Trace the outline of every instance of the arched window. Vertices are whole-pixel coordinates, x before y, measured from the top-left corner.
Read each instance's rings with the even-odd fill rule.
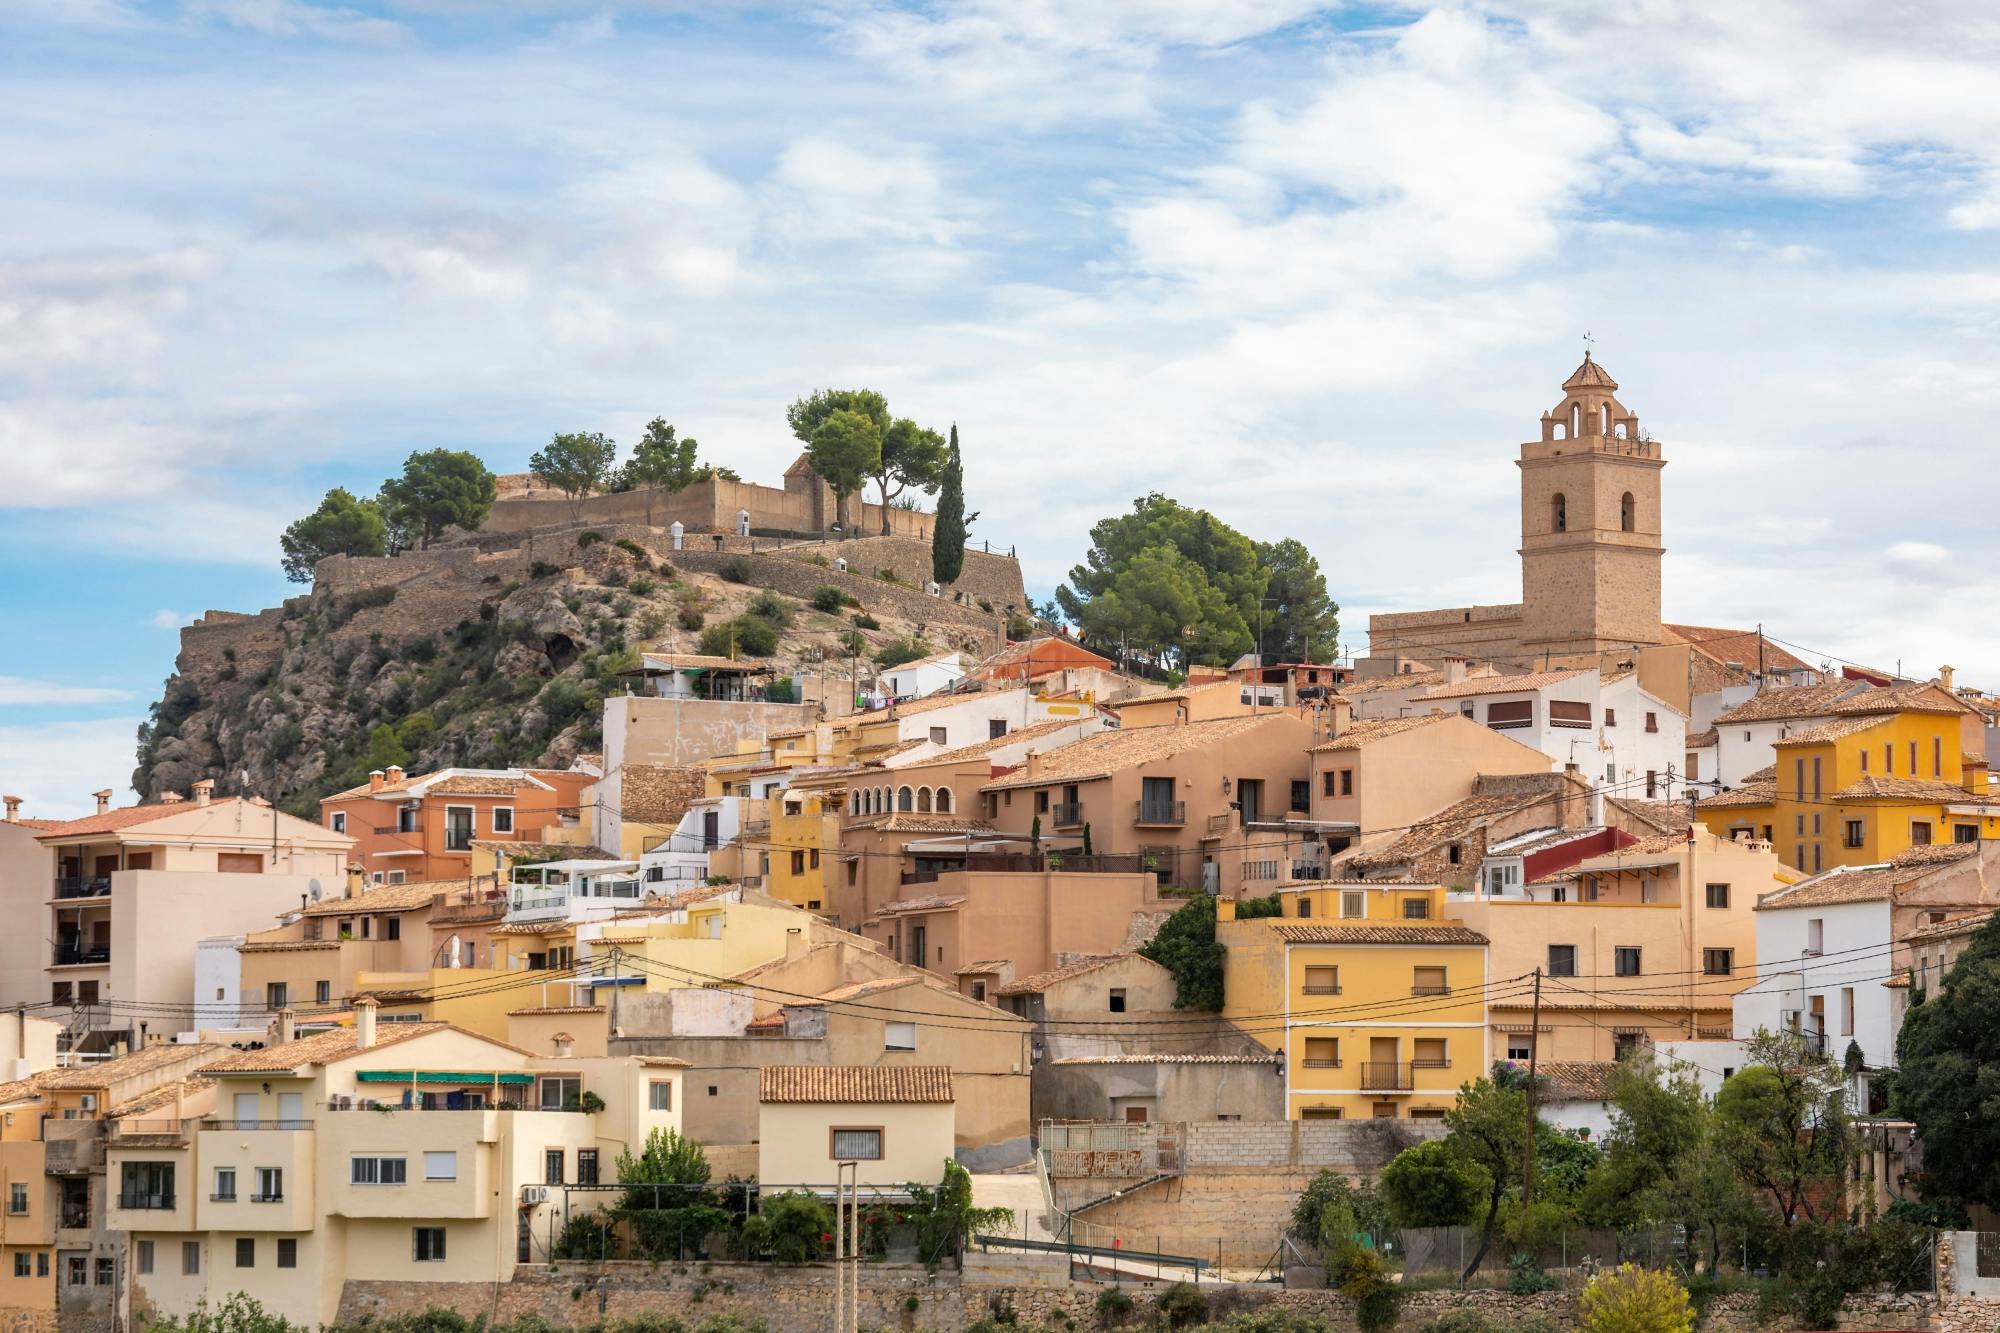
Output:
[[[897,811],[902,812],[913,812],[914,795],[911,787],[906,785],[898,788],[897,793]]]
[[[1622,495],[1620,506],[1620,525],[1622,531],[1631,532],[1635,530],[1635,499],[1631,492],[1627,492]]]
[[[1607,435],[1611,434],[1611,420],[1609,403],[1600,406],[1600,434]]]
[[[917,792],[916,811],[922,813],[930,813],[932,808],[931,797],[931,789],[927,787],[920,787]]]
[[[1582,431],[1581,410],[1580,404],[1573,403],[1571,408],[1570,431],[1571,438],[1580,437]]]
[[[1551,499],[1551,523],[1553,532],[1561,533],[1567,531],[1567,513],[1566,498],[1563,493],[1558,492]]]
[[[850,816],[858,815],[860,812],[860,794],[858,790],[850,790],[849,811]]]
[[[936,790],[935,808],[938,813],[951,813],[953,805],[952,790],[948,787],[941,787]]]

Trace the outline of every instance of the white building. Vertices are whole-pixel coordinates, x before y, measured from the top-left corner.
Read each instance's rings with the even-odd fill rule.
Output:
[[[954,650],[935,654],[880,671],[877,679],[879,691],[885,698],[908,699],[924,697],[946,688],[964,677],[965,667],[961,655]]]
[[[638,861],[595,860],[563,860],[515,868],[509,890],[509,905],[505,920],[509,924],[531,921],[565,920],[573,923],[604,917],[638,906],[642,895]]]
[[[1670,800],[1681,794],[1682,784],[1669,775],[1682,775],[1686,760],[1686,718],[1678,709],[1641,688],[1635,671],[1603,676],[1593,669],[1581,668],[1465,679],[1417,693],[1409,699],[1410,712],[1449,708],[1542,752],[1561,765],[1574,764],[1587,779],[1634,799]]]
[[[671,835],[643,853],[638,862],[640,884],[644,893],[671,894],[701,882],[710,874],[710,852],[738,841],[747,822],[743,808],[748,801],[758,813],[766,808],[764,797],[717,796],[700,798],[691,805]],[[782,789],[782,782],[774,779],[769,790]]]
[[[909,702],[897,702],[869,719],[895,718],[897,743],[915,741],[925,744],[896,752],[890,765],[919,762],[939,753],[976,744],[1049,721],[1062,720],[1078,721],[1094,715],[1093,706],[1074,700],[1046,700],[1025,689],[976,691],[927,697]]]

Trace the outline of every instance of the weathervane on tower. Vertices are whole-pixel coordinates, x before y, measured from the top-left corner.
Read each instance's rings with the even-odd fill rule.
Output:
[[[1591,359],[1591,353],[1594,342],[1594,335],[1587,330],[1582,336],[1582,340],[1585,346],[1584,354],[1586,360]]]

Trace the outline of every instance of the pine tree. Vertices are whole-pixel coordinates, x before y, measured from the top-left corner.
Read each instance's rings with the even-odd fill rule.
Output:
[[[939,585],[948,585],[956,581],[962,573],[967,535],[965,520],[962,464],[955,422],[951,428],[946,460],[933,531],[933,578]]]

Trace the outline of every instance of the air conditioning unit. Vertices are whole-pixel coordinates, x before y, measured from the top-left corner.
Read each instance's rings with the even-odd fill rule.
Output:
[[[550,1188],[546,1185],[530,1185],[522,1187],[522,1200],[524,1205],[533,1205],[547,1203],[550,1197]]]
[[[93,1092],[80,1095],[80,1107],[86,1111],[95,1111],[97,1107],[97,1096]]]

